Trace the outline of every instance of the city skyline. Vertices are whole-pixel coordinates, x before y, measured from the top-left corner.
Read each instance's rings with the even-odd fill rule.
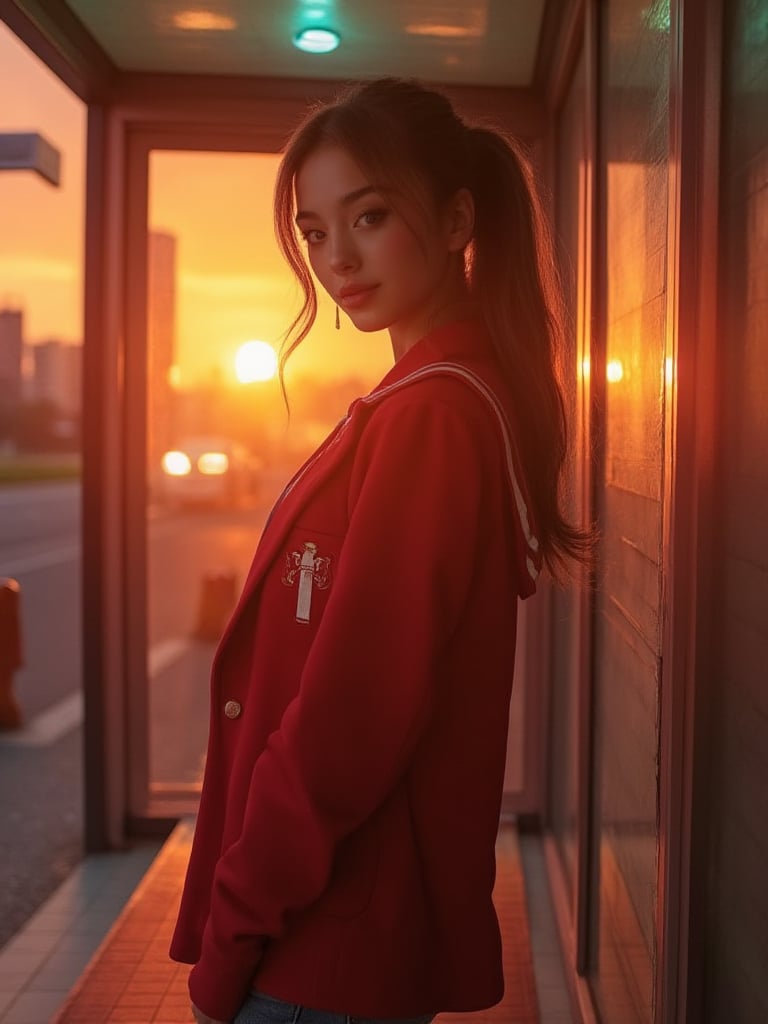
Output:
[[[153,152],[150,160],[149,183],[150,198],[149,229],[173,233],[177,240],[177,347],[178,383],[187,388],[216,374],[235,386],[234,360],[237,349],[248,340],[263,340],[277,348],[297,308],[297,288],[277,248],[272,229],[271,194],[278,155]],[[7,100],[0,115],[0,131],[39,131],[62,152],[61,187],[56,189],[31,172],[0,173],[0,209],[4,229],[0,236],[0,307],[22,304],[25,310],[26,336],[30,344],[54,337],[73,344],[83,337],[83,291],[86,107],[0,22],[0,91]],[[392,352],[387,334],[360,335],[343,316],[341,331],[334,330],[334,305],[321,293],[316,327],[287,365],[287,383],[304,376],[361,377],[372,386],[392,365]]]
[[[79,416],[81,399],[82,344],[54,337],[42,338],[32,342],[25,336],[25,311],[23,306],[2,305],[0,309],[0,407],[6,411],[28,401],[50,400],[63,414]]]

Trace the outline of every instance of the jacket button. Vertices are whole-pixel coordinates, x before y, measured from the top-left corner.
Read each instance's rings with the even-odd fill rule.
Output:
[[[240,703],[234,700],[230,700],[225,703],[224,712],[229,719],[235,719],[239,717],[242,711],[242,708]]]

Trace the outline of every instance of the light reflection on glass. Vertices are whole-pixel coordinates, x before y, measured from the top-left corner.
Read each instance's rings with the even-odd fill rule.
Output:
[[[674,358],[670,357],[666,357],[665,362],[665,381],[667,386],[671,386],[674,380],[675,368]]]
[[[624,376],[624,371],[622,361],[617,359],[612,359],[607,362],[606,369],[606,374],[607,380],[611,383],[616,383],[622,380]]]

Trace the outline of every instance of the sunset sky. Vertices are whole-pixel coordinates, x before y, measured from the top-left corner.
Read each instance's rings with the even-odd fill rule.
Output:
[[[232,382],[235,351],[246,341],[259,338],[277,346],[296,304],[296,290],[277,250],[271,225],[271,192],[277,157],[258,154],[190,154],[158,152],[150,160],[150,225],[177,236],[177,359],[182,387],[208,377],[213,370]],[[0,172],[0,306],[22,307],[25,312],[25,339],[29,344],[51,338],[78,343],[82,337],[83,258],[86,114],[84,105],[0,22],[0,131],[39,131],[62,152],[61,187],[55,188],[31,172]],[[325,377],[363,376],[373,384],[388,368],[393,360],[387,334],[361,335],[343,320],[340,332],[333,329],[334,306],[327,300],[321,302],[317,328],[289,364],[293,374],[314,374]]]

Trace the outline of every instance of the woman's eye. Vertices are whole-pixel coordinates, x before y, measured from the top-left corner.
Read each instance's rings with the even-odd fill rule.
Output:
[[[324,239],[324,232],[318,229],[308,229],[301,232],[305,242],[310,245],[316,244]]]
[[[374,209],[365,211],[357,218],[356,224],[364,226],[372,226],[382,221],[387,216],[387,210],[383,209]]]

